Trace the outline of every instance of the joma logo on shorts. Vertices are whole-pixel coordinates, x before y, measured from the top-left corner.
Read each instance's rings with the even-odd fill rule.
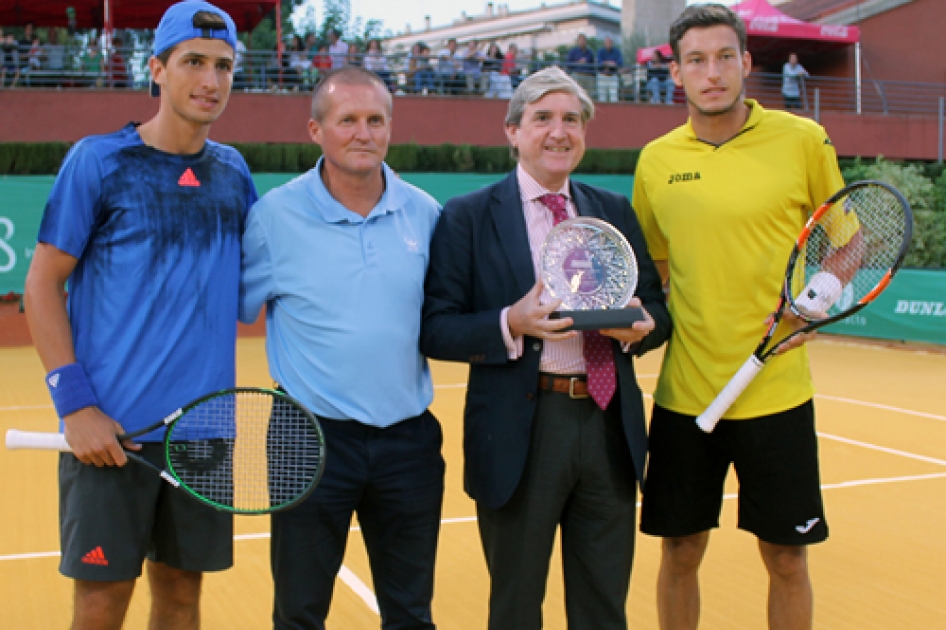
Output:
[[[669,179],[668,184],[683,182],[695,181],[701,179],[700,172],[695,172],[691,173],[679,173],[671,174]]]

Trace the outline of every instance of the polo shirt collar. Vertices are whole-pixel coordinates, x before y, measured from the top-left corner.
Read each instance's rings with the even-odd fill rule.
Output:
[[[362,223],[381,216],[403,210],[407,200],[403,185],[398,177],[386,163],[382,163],[382,167],[385,184],[385,190],[380,200],[367,217],[363,217],[347,208],[333,197],[325,186],[321,176],[321,169],[324,161],[324,157],[320,159],[312,170],[307,186],[310,194],[315,202],[315,210],[326,223]]]
[[[750,109],[750,115],[738,133],[733,136],[734,138],[756,127],[761,121],[765,111],[761,104],[754,99],[745,98],[744,102]],[[685,126],[687,137],[692,139],[699,140],[692,127],[691,120],[688,119]]]

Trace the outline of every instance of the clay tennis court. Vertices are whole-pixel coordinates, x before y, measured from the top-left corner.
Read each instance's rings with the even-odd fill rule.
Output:
[[[811,345],[812,367],[818,391],[817,403],[824,493],[832,535],[827,543],[811,548],[811,568],[816,600],[815,628],[829,630],[946,629],[946,434],[946,353],[874,345],[823,336]],[[43,629],[68,627],[71,611],[72,583],[58,574],[56,454],[0,451],[0,505],[4,506],[0,530],[0,628]],[[462,408],[465,392],[466,366],[438,363],[433,365],[436,393],[433,410],[444,426],[447,487],[439,551],[434,615],[440,629],[485,628],[488,580],[478,541],[474,506],[462,490]],[[720,531],[714,533],[702,574],[703,596],[702,630],[765,628],[766,577],[751,535],[735,530],[735,501],[726,500]],[[238,518],[234,569],[206,578],[202,618],[204,628],[252,629],[270,626],[271,586],[268,561],[268,518]],[[32,347],[0,348],[0,429],[57,430],[57,420],[43,382],[44,371]],[[379,627],[365,550],[357,533],[351,537],[328,626],[340,630],[366,630]],[[659,542],[639,535],[628,609],[631,629],[657,628],[654,598]],[[240,385],[269,385],[262,337],[239,340],[238,379]],[[565,629],[561,567],[554,557],[545,610],[546,629]],[[126,628],[146,628],[148,588],[142,582],[134,596]],[[643,391],[652,391],[660,359],[659,351],[637,362]],[[727,491],[736,491],[733,478]]]

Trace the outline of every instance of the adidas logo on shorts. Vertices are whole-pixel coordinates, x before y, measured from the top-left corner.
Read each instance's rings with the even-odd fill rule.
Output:
[[[83,556],[81,560],[82,563],[103,566],[108,566],[108,561],[104,554],[101,546],[99,546],[94,549]]]

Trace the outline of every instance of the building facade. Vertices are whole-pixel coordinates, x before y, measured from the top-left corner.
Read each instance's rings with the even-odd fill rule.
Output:
[[[588,39],[610,37],[621,43],[621,9],[604,2],[584,0],[546,6],[544,2],[537,8],[521,11],[510,11],[507,5],[487,2],[483,13],[479,15],[463,14],[451,24],[443,26],[431,26],[429,22],[424,29],[411,31],[410,29],[386,39],[385,50],[387,54],[407,53],[416,42],[423,41],[435,52],[450,39],[456,39],[461,46],[470,40],[486,43],[497,42],[504,51],[514,42],[521,52],[528,54],[534,51],[541,53],[554,51],[560,47],[574,45],[578,34],[584,34]]]

